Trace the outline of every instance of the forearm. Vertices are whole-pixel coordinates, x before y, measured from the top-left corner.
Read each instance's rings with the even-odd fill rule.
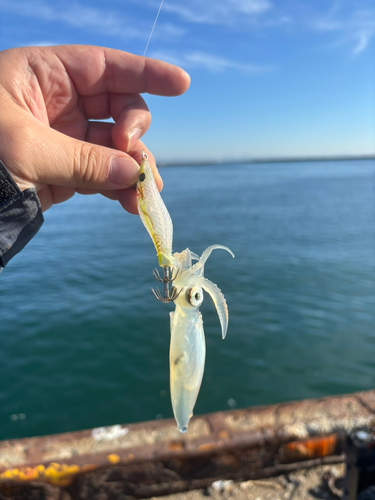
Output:
[[[3,163],[0,160],[0,271],[9,261],[13,257],[23,249],[26,245],[36,234],[42,225],[44,220],[39,200],[35,189],[32,188],[21,191],[16,184],[7,171]]]

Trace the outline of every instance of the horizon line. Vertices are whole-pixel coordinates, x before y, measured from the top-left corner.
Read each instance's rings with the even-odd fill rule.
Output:
[[[177,162],[169,161],[158,161],[157,166],[159,167],[202,166],[236,164],[246,164],[269,163],[309,162],[324,161],[342,161],[375,159],[375,154],[371,154],[367,155],[338,155],[328,156],[324,155],[316,156],[301,156],[279,157],[246,158],[231,160],[228,159],[218,160],[213,159],[207,160],[175,161]]]

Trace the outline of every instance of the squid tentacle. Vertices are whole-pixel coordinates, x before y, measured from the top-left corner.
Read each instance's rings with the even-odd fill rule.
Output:
[[[234,258],[234,254],[233,253],[229,248],[222,245],[221,245],[215,244],[217,245],[212,245],[207,248],[206,249],[202,254],[198,262],[191,267],[190,271],[192,274],[196,274],[200,272],[201,269],[204,269],[204,266],[207,260],[211,254],[213,250],[217,249],[221,249],[225,250],[232,255],[233,259]]]

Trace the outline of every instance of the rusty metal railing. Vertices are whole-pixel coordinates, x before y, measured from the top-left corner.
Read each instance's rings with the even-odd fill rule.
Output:
[[[343,461],[345,435],[353,429],[365,426],[370,427],[375,425],[375,390],[344,396],[340,396],[209,414],[193,418],[186,435],[178,433],[174,420],[166,420],[98,428],[84,431],[0,442],[0,492],[7,498],[35,489],[46,490],[49,499],[92,498],[99,491],[110,497],[114,491],[138,499],[208,486],[217,479],[245,480],[263,478],[304,467],[322,463],[331,463]]]

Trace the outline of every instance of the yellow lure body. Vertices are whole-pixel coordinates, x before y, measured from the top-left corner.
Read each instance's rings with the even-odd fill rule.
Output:
[[[158,190],[156,185],[151,167],[148,161],[147,155],[143,152],[143,159],[140,166],[140,174],[136,185],[137,195],[137,204],[140,217],[154,244],[157,253],[159,265],[165,267],[173,265],[172,247],[173,235],[173,226],[171,218]]]

